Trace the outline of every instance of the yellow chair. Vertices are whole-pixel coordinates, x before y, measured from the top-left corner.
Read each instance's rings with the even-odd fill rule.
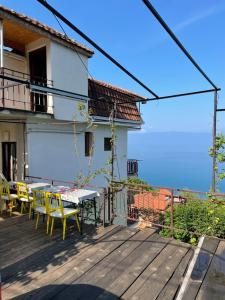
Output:
[[[50,231],[51,237],[53,232],[54,222],[55,218],[59,218],[62,220],[63,228],[63,240],[65,239],[65,235],[67,224],[67,218],[74,216],[76,224],[77,224],[78,230],[80,233],[80,227],[78,218],[79,210],[77,209],[70,208],[66,208],[64,207],[61,199],[61,195],[56,193],[46,193],[46,200],[48,201],[49,205],[50,214],[51,222],[51,233]]]
[[[33,193],[33,208],[37,215],[36,224],[35,228],[37,229],[38,228],[39,218],[40,214],[45,215],[47,215],[47,227],[46,232],[48,235],[50,220],[50,211],[49,206],[48,199],[46,199],[46,192],[42,190],[34,190]]]
[[[3,184],[4,183],[0,182],[0,213],[2,214],[4,206],[4,200],[2,198],[2,194]]]
[[[31,217],[31,212],[33,204],[33,197],[29,194],[27,185],[26,183],[18,182],[16,184],[18,200],[21,202],[21,214],[23,213],[26,203],[29,207],[29,220]]]
[[[11,216],[12,214],[12,210],[15,206],[16,208],[16,201],[18,198],[17,194],[11,194],[10,191],[10,186],[8,182],[4,181],[2,181],[0,185],[0,196],[1,200],[0,209],[2,214],[4,203],[7,207],[7,204],[9,209],[10,215]]]

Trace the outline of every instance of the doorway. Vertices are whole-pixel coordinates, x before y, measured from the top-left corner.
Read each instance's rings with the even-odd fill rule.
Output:
[[[40,85],[45,86],[47,86],[47,77],[46,56],[46,47],[43,47],[36,50],[29,52],[29,61],[30,75],[31,83]],[[31,98],[32,110],[36,112],[47,112],[47,95],[41,93],[32,92],[31,94]]]
[[[17,155],[16,142],[2,142],[2,172],[5,177],[8,181],[13,181],[17,179]]]

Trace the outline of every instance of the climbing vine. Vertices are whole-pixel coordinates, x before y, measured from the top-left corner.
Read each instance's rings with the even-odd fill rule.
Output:
[[[212,146],[209,150],[209,155],[213,158],[215,154],[216,160],[216,164],[215,168],[216,176],[217,180],[216,181],[217,185],[223,180],[225,179],[225,170],[224,166],[225,162],[225,137],[221,132],[216,138],[215,146],[215,150]]]

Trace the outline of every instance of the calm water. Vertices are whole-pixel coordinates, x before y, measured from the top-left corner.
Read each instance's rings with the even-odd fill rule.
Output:
[[[211,183],[211,159],[208,155],[208,150],[211,145],[211,135],[207,133],[176,133],[130,133],[128,141],[129,158],[136,158],[141,160],[139,163],[139,177],[147,180],[150,184],[164,186],[182,188],[187,188],[197,190],[208,191]],[[219,187],[221,191],[225,191],[225,183]]]

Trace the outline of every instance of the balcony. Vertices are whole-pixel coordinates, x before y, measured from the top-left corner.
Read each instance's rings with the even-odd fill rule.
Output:
[[[138,177],[138,160],[134,159],[128,159],[127,164],[127,176],[130,177]]]
[[[40,92],[32,91],[30,87],[31,84],[37,84],[44,87],[53,87],[53,82],[44,78],[36,77],[32,77],[28,74],[6,68],[0,68],[0,77],[1,75],[0,84],[0,109],[9,109],[27,111],[37,113],[53,113],[53,108],[49,100],[49,96],[44,92]]]

